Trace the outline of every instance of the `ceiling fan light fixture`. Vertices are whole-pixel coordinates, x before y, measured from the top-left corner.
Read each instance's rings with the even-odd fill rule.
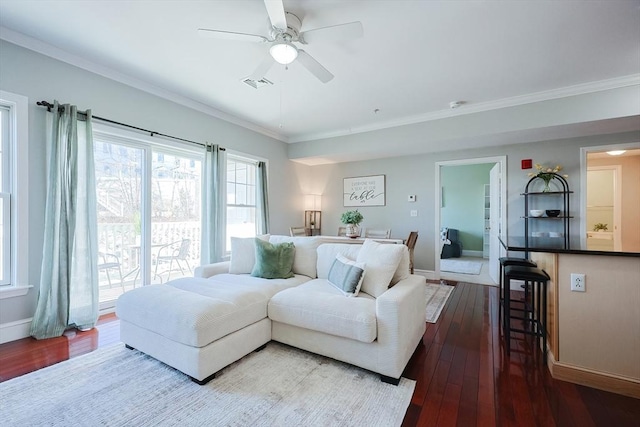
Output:
[[[298,54],[298,49],[294,45],[289,42],[281,41],[273,44],[270,49],[270,53],[274,60],[279,63],[285,65],[289,64],[297,58]]]

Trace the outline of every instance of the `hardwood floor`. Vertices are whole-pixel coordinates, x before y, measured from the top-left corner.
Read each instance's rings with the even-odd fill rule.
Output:
[[[437,323],[428,325],[422,341],[405,369],[404,377],[416,380],[416,388],[402,426],[516,426],[640,426],[640,400],[614,394],[553,379],[541,360],[541,351],[531,353],[531,342],[513,338],[511,356],[507,358],[503,351],[497,319],[498,288],[458,282]],[[68,331],[63,337],[40,341],[28,338],[0,345],[0,382],[119,341],[119,323],[114,314],[101,317],[97,328],[86,332]]]

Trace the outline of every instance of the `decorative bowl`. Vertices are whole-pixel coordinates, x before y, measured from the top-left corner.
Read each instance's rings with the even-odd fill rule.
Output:
[[[544,213],[546,211],[542,210],[530,210],[529,212],[531,217],[541,217]]]
[[[546,210],[546,215],[549,217],[558,217],[560,213],[560,210],[556,209],[552,209],[554,210]]]

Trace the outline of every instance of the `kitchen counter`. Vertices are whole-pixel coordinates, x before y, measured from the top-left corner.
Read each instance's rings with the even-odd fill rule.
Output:
[[[588,249],[582,245],[578,239],[570,240],[570,249],[564,248],[564,238],[536,237],[529,237],[527,247],[524,236],[510,236],[506,239],[498,237],[502,245],[507,251],[522,252],[534,252],[549,253],[568,254],[591,255],[617,256],[628,257],[640,257],[640,252],[606,251]]]

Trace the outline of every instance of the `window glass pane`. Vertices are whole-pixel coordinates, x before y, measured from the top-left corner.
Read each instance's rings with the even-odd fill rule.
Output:
[[[99,297],[101,302],[114,300],[124,291],[141,285],[140,266],[141,215],[142,193],[142,176],[143,150],[96,140],[94,146],[98,228],[98,247]]]
[[[202,160],[175,155],[171,153],[155,151],[152,167],[151,192],[151,283],[161,283],[175,278],[193,275],[193,268],[200,262],[200,238],[202,189]]]
[[[230,237],[250,237],[255,236],[256,230],[256,206],[255,208],[256,165],[252,163],[228,157],[227,164],[227,251],[230,251]]]
[[[6,280],[5,279],[5,263],[3,262],[5,254],[5,244],[4,246],[5,238],[5,234],[4,229],[5,229],[4,206],[4,198],[0,198],[0,284],[5,284]]]

